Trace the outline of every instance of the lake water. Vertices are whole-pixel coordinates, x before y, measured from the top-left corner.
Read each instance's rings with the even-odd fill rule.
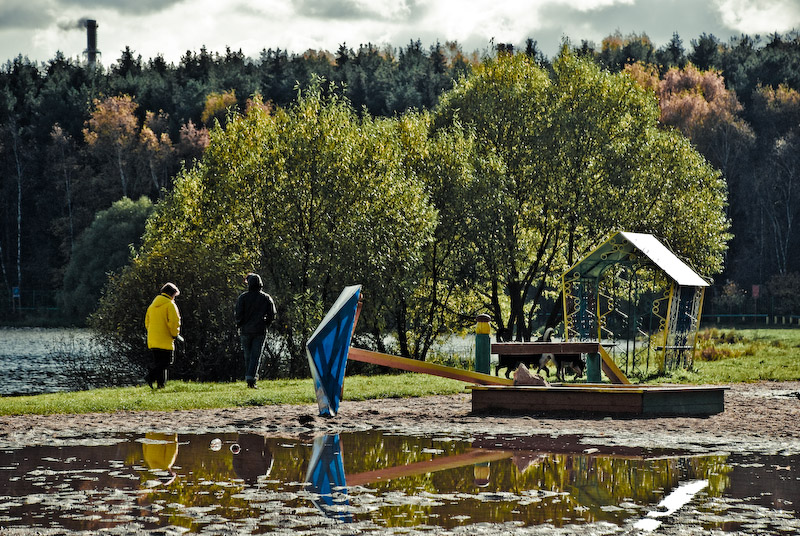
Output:
[[[524,529],[549,534],[582,533],[609,534],[633,530],[661,534],[733,533],[738,534],[797,534],[800,529],[800,457],[711,453],[705,454],[583,444],[580,437],[456,437],[414,436],[374,431],[279,439],[252,433],[193,434],[157,433],[77,440],[70,444],[1,449],[0,527],[50,530],[60,534],[85,531],[227,534],[292,533],[296,534],[419,533],[461,529],[459,533],[485,534]]]
[[[0,396],[22,395],[74,390],[89,387],[105,369],[102,363],[96,363],[91,350],[90,331],[83,329],[16,328],[0,328]]]

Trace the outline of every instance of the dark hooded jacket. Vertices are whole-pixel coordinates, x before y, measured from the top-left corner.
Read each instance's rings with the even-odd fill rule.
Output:
[[[237,300],[235,310],[235,320],[241,334],[254,335],[263,335],[276,316],[276,309],[272,298],[262,290],[263,284],[259,275],[255,274],[247,275],[248,290],[240,295]]]

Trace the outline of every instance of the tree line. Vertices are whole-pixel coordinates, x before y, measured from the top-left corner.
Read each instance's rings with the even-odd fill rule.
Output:
[[[352,49],[343,44],[335,53],[309,50],[300,55],[279,49],[264,50],[256,60],[229,49],[222,53],[187,51],[176,66],[158,56],[145,61],[128,47],[112,65],[94,70],[60,54],[41,65],[18,56],[0,68],[0,261],[4,317],[16,306],[24,306],[33,290],[52,297],[58,291],[58,301],[46,300],[73,319],[82,319],[94,309],[107,273],[119,269],[140,240],[142,225],[153,205],[172,189],[175,174],[201,160],[215,125],[225,126],[232,110],[244,114],[256,94],[264,105],[277,109],[294,104],[300,88],[308,88],[315,75],[336,83],[322,89],[347,98],[358,116],[397,117],[409,110],[432,110],[455,81],[470,75],[483,60],[499,54],[525,55],[549,73],[554,67],[531,39],[518,49],[504,44],[465,54],[456,42],[425,47],[417,40],[398,50],[369,44]],[[797,206],[795,194],[800,73],[797,35],[743,36],[725,42],[705,33],[685,47],[678,35],[659,49],[643,34],[615,34],[598,43],[564,43],[577,57],[586,58],[611,73],[626,73],[656,94],[660,105],[659,123],[682,131],[709,162],[722,171],[728,190],[727,214],[733,235],[719,281],[730,281],[737,296],[759,283],[778,310],[796,310],[794,288],[800,283],[794,222]],[[124,231],[105,232],[106,226],[127,221]],[[91,229],[108,240],[98,243],[90,239]]]
[[[800,312],[800,259],[795,221],[798,215],[800,152],[800,36],[795,32],[786,35],[774,34],[764,38],[743,35],[725,42],[705,33],[691,42],[691,51],[685,52],[680,38],[675,34],[668,46],[655,50],[645,35],[609,36],[598,51],[584,43],[579,50],[611,69],[633,71],[638,79],[657,93],[661,107],[661,123],[679,129],[710,162],[722,172],[728,187],[728,213],[732,223],[732,237],[723,273],[717,278],[711,306],[726,313],[733,302],[738,312],[755,310],[780,314]]]
[[[381,117],[434,106],[437,96],[477,60],[467,58],[456,44],[436,45],[426,50],[418,40],[397,51],[364,44],[355,51],[342,46],[336,54],[312,51],[294,55],[280,49],[264,50],[256,61],[228,49],[222,54],[187,51],[177,65],[167,64],[161,56],[145,61],[128,48],[110,67],[93,70],[61,54],[41,65],[18,56],[0,68],[0,222],[1,315],[17,314],[14,309],[32,302],[32,295],[52,297],[43,304],[59,307],[65,316],[79,323],[94,309],[107,273],[120,268],[119,255],[140,242],[128,234],[113,238],[98,251],[75,254],[82,233],[94,224],[102,227],[104,219],[95,223],[98,214],[118,210],[111,205],[124,198],[136,200],[143,196],[155,202],[171,189],[174,174],[198,161],[209,141],[209,129],[224,123],[230,110],[244,111],[253,94],[260,95],[273,106],[284,107],[295,99],[299,88],[308,86],[313,75],[336,81],[356,108]],[[100,257],[87,272],[81,260],[88,256]],[[14,303],[14,288],[21,299]]]
[[[214,128],[200,164],[183,170],[148,219],[142,245],[127,266],[113,276],[90,322],[114,354],[145,360],[140,313],[161,283],[170,279],[179,285],[184,335],[192,346],[177,366],[184,377],[228,379],[241,368],[230,364],[239,354],[231,310],[246,271],[258,271],[278,305],[278,319],[270,330],[268,377],[294,377],[307,374],[305,343],[342,287],[362,283],[365,299],[356,338],[359,345],[424,360],[439,339],[474,324],[476,313],[490,311],[500,339],[529,340],[553,310],[561,273],[611,232],[620,228],[658,234],[708,278],[721,271],[728,234],[723,178],[678,131],[660,127],[658,105],[651,92],[626,73],[611,73],[565,49],[547,69],[525,54],[504,54],[482,62],[441,96],[433,109],[380,118],[359,110],[329,82],[316,77],[287,107],[274,107],[255,96],[242,113],[229,114],[224,127]]]

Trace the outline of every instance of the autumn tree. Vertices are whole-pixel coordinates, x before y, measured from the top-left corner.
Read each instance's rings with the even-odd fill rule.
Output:
[[[160,195],[167,186],[176,169],[176,152],[168,132],[168,117],[164,112],[156,114],[149,110],[145,116],[145,120],[139,133],[139,150],[140,154],[139,165],[145,168],[139,172],[150,176],[154,191]]]
[[[752,97],[751,123],[760,140],[764,140],[767,144],[771,144],[773,140],[777,139],[800,127],[800,90],[780,83],[777,87],[765,86],[758,87]]]
[[[638,62],[647,63],[652,63],[655,53],[655,49],[650,39],[645,33],[639,34],[633,33],[623,36],[618,29],[615,33],[606,37],[602,40],[601,49],[598,58],[601,64],[613,72],[617,72],[623,69],[625,65]]]
[[[88,150],[98,165],[98,172],[94,180],[98,190],[105,194],[102,198],[107,204],[118,198],[133,195],[157,195],[177,169],[176,153],[168,131],[170,122],[166,113],[145,111],[143,123],[138,120],[138,105],[130,95],[94,100],[95,108],[83,131]],[[108,183],[106,175],[111,173],[117,176],[121,187],[117,196]]]
[[[128,196],[131,188],[132,170],[131,156],[134,152],[137,141],[139,126],[135,113],[138,106],[128,94],[120,97],[110,97],[102,100],[94,99],[94,111],[83,131],[85,140],[95,157],[104,169],[113,170],[119,181],[121,197]]]
[[[206,96],[205,106],[202,112],[201,117],[202,122],[207,126],[213,126],[214,121],[218,121],[224,125],[225,123],[225,117],[232,108],[235,112],[237,101],[235,91],[231,90],[220,93],[212,92]]]
[[[734,166],[746,155],[746,148],[751,143],[753,135],[751,128],[740,116],[742,107],[737,98],[736,94],[726,88],[724,80],[718,72],[713,70],[701,71],[691,64],[683,69],[672,68],[666,73],[658,88],[658,93],[661,110],[661,122],[666,125],[674,126],[693,141],[704,155],[730,177]]]
[[[181,126],[180,130],[178,143],[176,149],[180,159],[190,165],[200,160],[204,151],[210,143],[210,136],[208,128],[203,126],[198,128],[191,120],[189,122]]]

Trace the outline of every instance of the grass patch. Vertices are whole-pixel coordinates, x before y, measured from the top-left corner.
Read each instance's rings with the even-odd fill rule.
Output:
[[[76,414],[80,413],[153,410],[164,411],[274,405],[281,404],[316,404],[312,379],[261,381],[257,390],[248,389],[245,382],[219,383],[169,381],[164,389],[152,390],[147,386],[93,389],[93,390],[0,398],[0,415],[31,414]],[[348,376],[344,381],[344,400],[363,400],[379,398],[404,398],[463,392],[465,384],[458,381],[421,374],[403,373],[404,374],[369,376]]]
[[[775,381],[785,381],[800,380],[800,330],[792,329],[752,329],[720,330],[713,328],[699,333],[697,351],[693,365],[690,370],[677,370],[666,376],[652,380],[648,383],[676,383],[715,384],[749,382],[762,380]]]
[[[136,410],[164,411],[286,404],[316,404],[311,379],[260,381],[258,390],[247,389],[245,382],[213,383],[170,381],[165,389],[153,391],[148,386],[111,388],[30,396],[0,397],[0,415],[25,414],[66,414]],[[691,369],[674,371],[665,376],[650,379],[644,383],[724,384],[765,380],[777,381],[800,380],[800,329],[755,329],[721,330],[712,327],[699,335],[697,356]],[[400,373],[385,375],[363,376],[347,376],[344,385],[344,400],[364,400],[380,398],[404,398],[464,392],[464,382],[422,374]]]

